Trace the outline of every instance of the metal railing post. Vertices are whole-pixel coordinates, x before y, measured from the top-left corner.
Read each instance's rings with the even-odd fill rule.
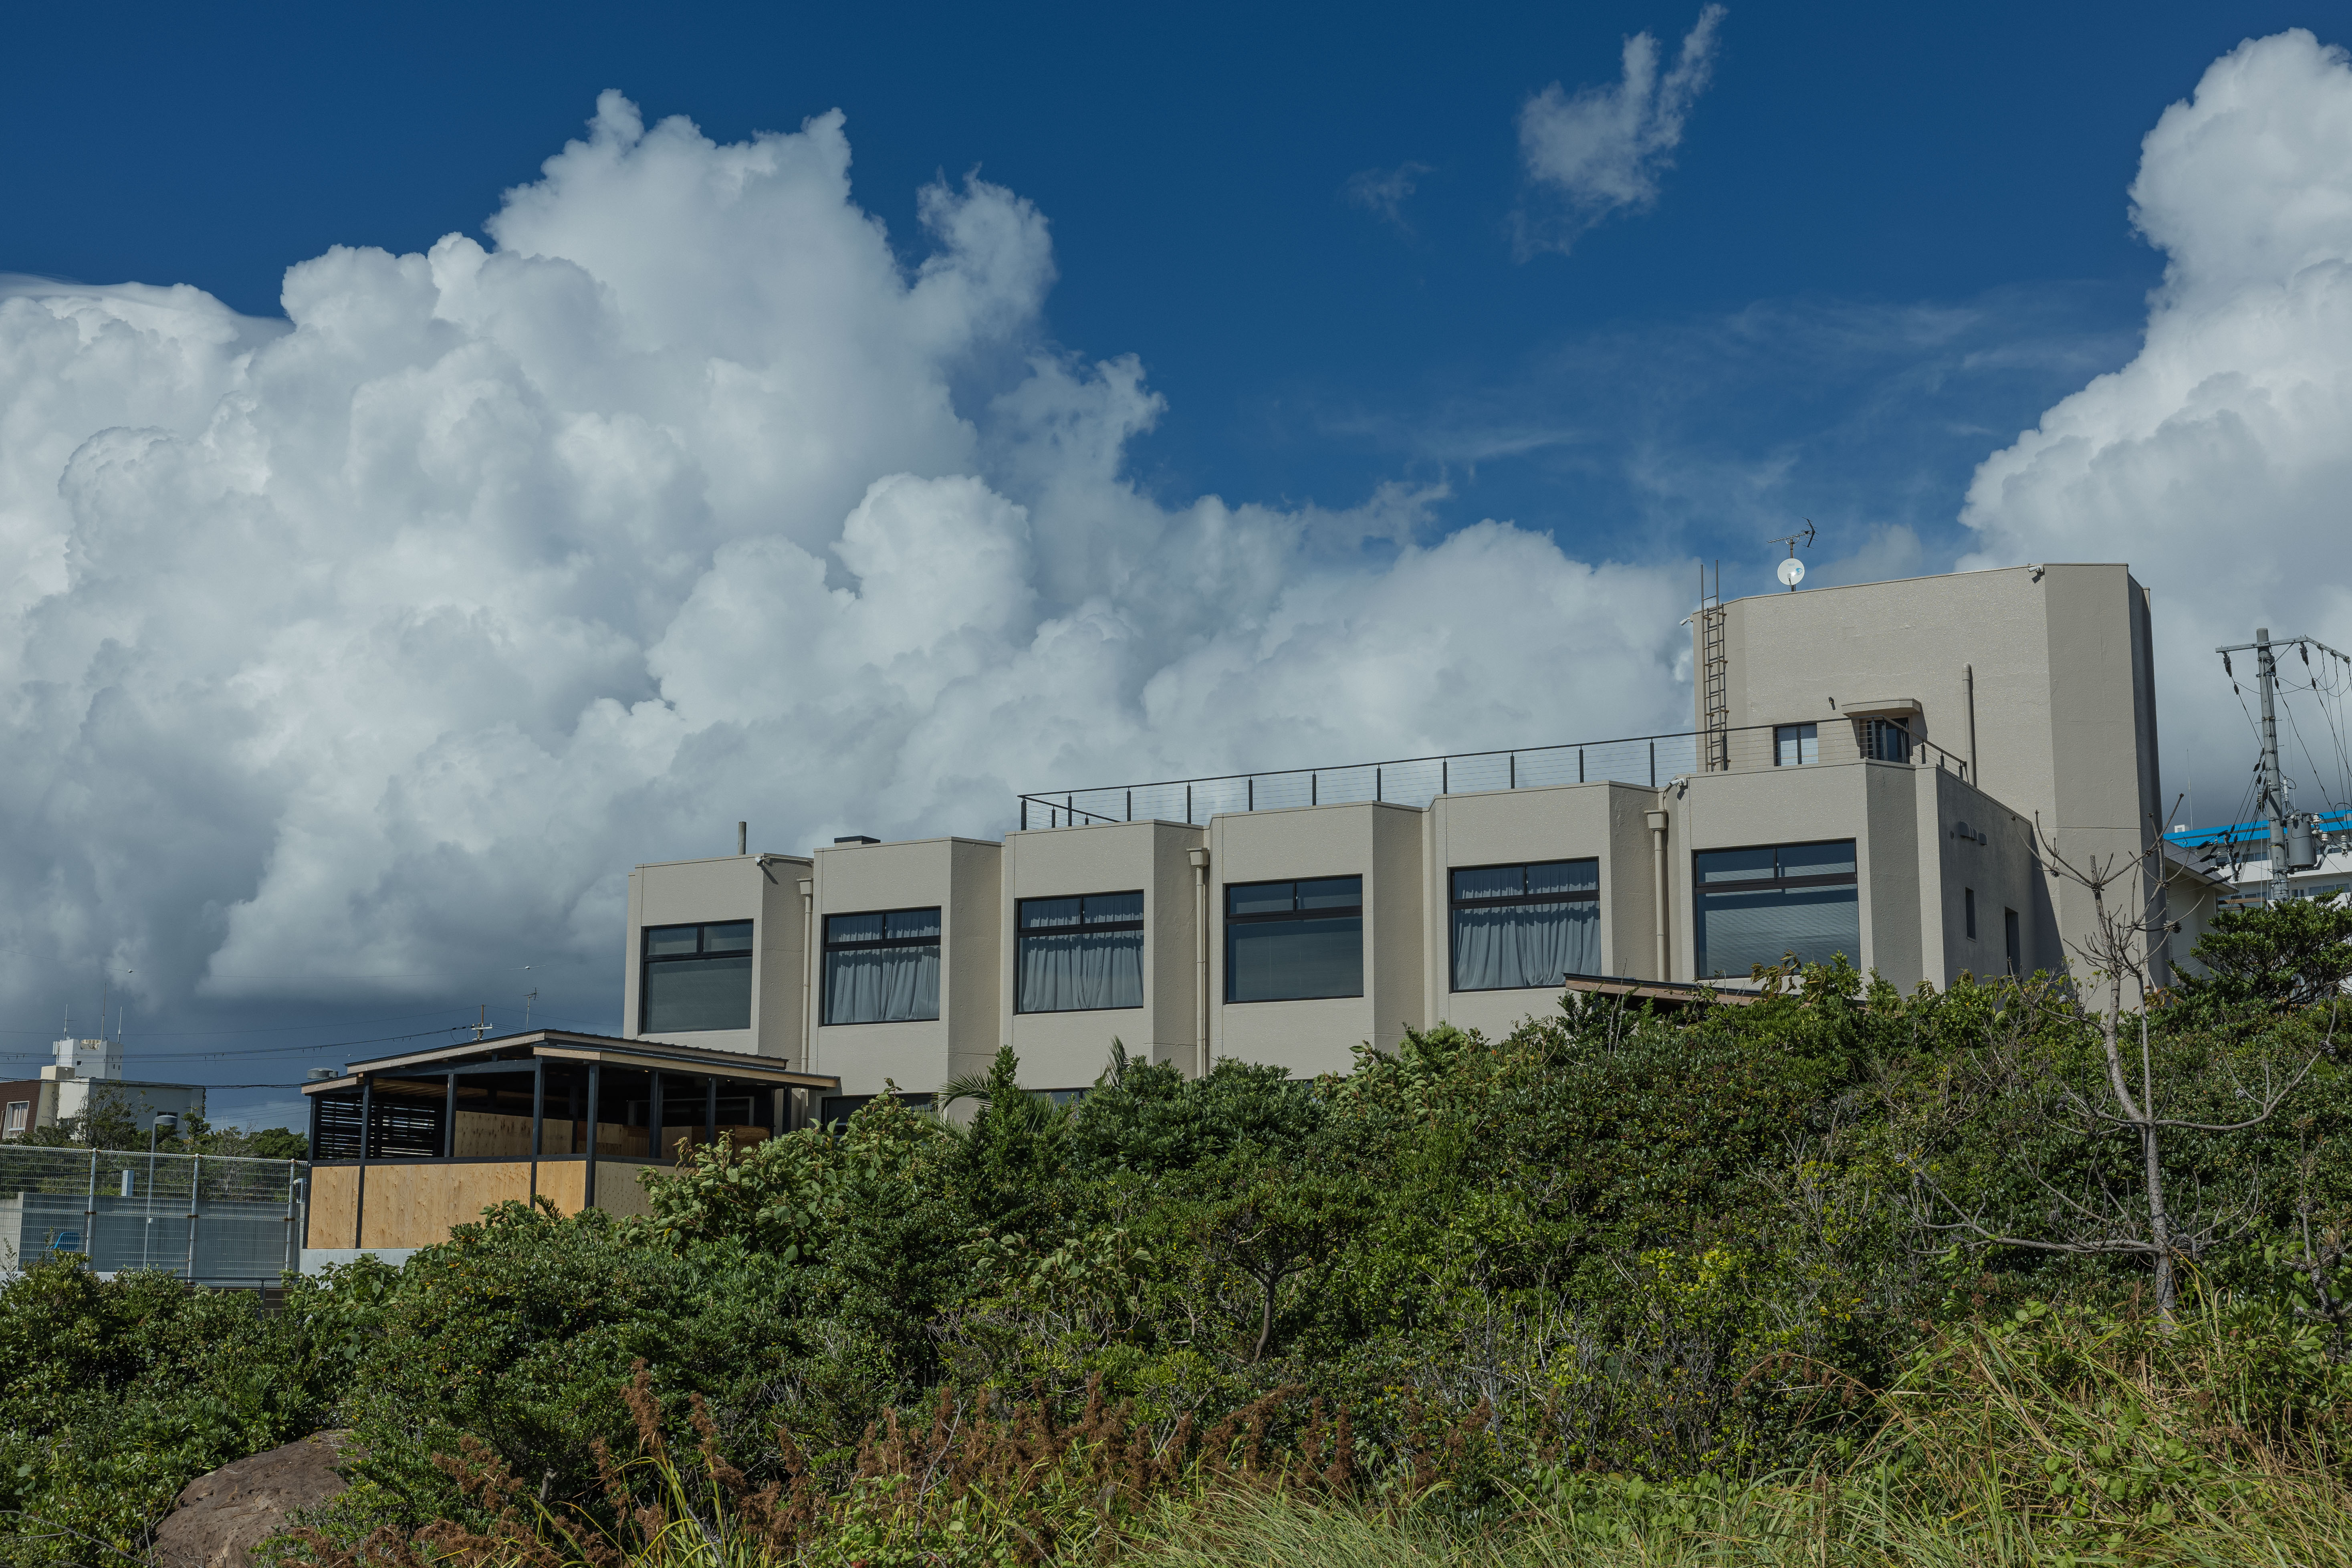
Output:
[[[97,1215],[97,1191],[99,1159],[99,1150],[92,1148],[81,1249],[94,1271],[96,1262],[95,1252],[95,1225]]]
[[[1509,754],[1507,763],[1507,787],[1516,789],[1516,755],[1515,752]]]
[[[296,1246],[299,1182],[298,1162],[289,1159],[287,1163],[288,1191],[285,1221],[286,1229],[281,1274],[293,1273],[298,1269]]]
[[[362,1096],[361,1109],[358,1153],[359,1158],[355,1184],[353,1250],[363,1248],[363,1231],[366,1175],[372,1114],[372,1076],[362,1075]]]
[[[1582,784],[1586,782],[1585,749],[1580,745],[1578,749],[1579,783]]]
[[[1382,799],[1382,769],[1376,766],[1375,771],[1375,802],[1380,803]]]
[[[1648,747],[1649,754],[1650,784],[1654,789],[1656,785],[1656,767],[1655,741],[1651,741]]]
[[[199,1220],[199,1200],[203,1155],[197,1154],[193,1158],[187,1226],[187,1279],[192,1283],[195,1281]]]
[[[1441,757],[1441,795],[1450,794],[1450,757]]]
[[[1029,799],[1025,795],[1021,797],[1020,809],[1020,826],[1022,831],[1028,831],[1028,816]]]
[[[591,1061],[588,1070],[586,1163],[584,1167],[582,1208],[594,1206],[597,1158],[597,1136],[601,1122],[601,1062]]]
[[[1133,790],[1130,788],[1126,791],[1126,820],[1129,822],[1133,821]]]

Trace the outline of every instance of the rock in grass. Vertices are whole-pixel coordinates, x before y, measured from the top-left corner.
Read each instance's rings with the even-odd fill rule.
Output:
[[[329,1431],[247,1458],[195,1479],[178,1496],[173,1510],[157,1530],[152,1554],[158,1568],[250,1568],[252,1549],[265,1539],[286,1530],[291,1510],[321,1503],[343,1490],[347,1483],[334,1468],[344,1433]]]

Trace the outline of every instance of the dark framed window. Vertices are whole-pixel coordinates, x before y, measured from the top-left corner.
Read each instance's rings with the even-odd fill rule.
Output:
[[[1135,1008],[1142,1006],[1143,892],[1135,891],[1021,900],[1016,906],[1015,1012],[1028,1013]]]
[[[1906,763],[1910,759],[1913,742],[1907,728],[1897,721],[1881,719],[1862,721],[1862,752],[1864,759]]]
[[[1813,764],[1819,762],[1818,725],[1814,723],[1780,725],[1775,728],[1775,766],[1790,766]]]
[[[1973,889],[1964,889],[1965,937],[1972,941],[1978,938],[1976,898]]]
[[[2005,954],[2009,973],[2013,977],[2022,973],[2022,961],[2021,922],[2018,910],[2004,909],[2003,914]]]
[[[1858,884],[1855,841],[1850,839],[1697,852],[1694,857],[1695,881],[1694,917],[1696,973],[1700,977],[1746,975],[1758,965],[1777,966],[1792,955],[1801,963],[1826,963],[1837,953],[1860,963]]]
[[[1360,996],[1363,993],[1361,876],[1226,885],[1224,996],[1228,1003],[1256,1002]]]
[[[1601,966],[1597,858],[1454,869],[1450,872],[1451,989],[1456,992],[1560,986],[1564,975],[1599,973]]]
[[[820,1126],[832,1126],[846,1122],[859,1110],[875,1100],[892,1097],[877,1094],[825,1096],[820,1100],[817,1122]],[[920,1113],[930,1113],[936,1097],[927,1093],[902,1092],[894,1097],[903,1105]]]
[[[646,927],[642,932],[642,976],[639,1031],[658,1034],[749,1028],[750,1025],[754,922],[744,921]]]
[[[938,1019],[942,929],[939,907],[826,916],[824,926],[823,1024],[840,1025],[932,1020]]]

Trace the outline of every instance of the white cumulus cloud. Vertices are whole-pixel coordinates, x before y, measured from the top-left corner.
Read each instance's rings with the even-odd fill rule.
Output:
[[[421,255],[340,247],[289,268],[280,321],[244,320],[197,290],[0,280],[0,706],[12,765],[0,775],[0,999],[49,1006],[104,964],[132,971],[148,1020],[204,999],[433,994],[530,963],[545,998],[606,1002],[619,983],[622,879],[633,861],[729,849],[740,816],[767,848],[794,849],[838,832],[1001,831],[1017,789],[1640,731],[1678,720],[1682,573],[1569,560],[1547,537],[1494,521],[1427,543],[1432,492],[1383,484],[1340,510],[1151,498],[1125,477],[1125,447],[1164,413],[1134,359],[1084,360],[1055,348],[1042,323],[1055,264],[1045,217],[1013,193],[977,179],[922,193],[920,236],[893,237],[853,199],[841,117],[726,146],[606,93],[591,125],[489,219],[490,246],[452,234]]]
[[[1969,566],[2037,560],[2127,560],[2153,593],[2168,795],[2190,787],[2202,822],[2228,821],[2241,807],[2254,738],[2213,648],[2249,641],[2255,627],[2314,636],[2352,653],[2352,59],[2300,29],[2245,43],[2210,67],[2190,99],[2169,107],[2147,137],[2131,196],[2137,226],[2168,258],[2137,355],[2051,408],[2037,426],[1979,468],[1963,514],[1979,546]],[[2302,693],[2288,699],[2287,764],[2308,806],[2347,791],[2345,719],[2336,703]],[[2305,667],[2292,658],[2286,671],[2300,683]]]
[[[1647,207],[1658,198],[1660,178],[1673,163],[1690,107],[1709,83],[1718,49],[1724,6],[1710,3],[1684,39],[1675,64],[1661,74],[1659,42],[1647,31],[1630,37],[1623,43],[1622,77],[1616,83],[1566,92],[1557,80],[1528,99],[1518,112],[1518,132],[1525,171],[1531,183],[1565,201],[1565,216],[1520,216],[1522,250],[1570,247],[1579,235],[1616,211]]]

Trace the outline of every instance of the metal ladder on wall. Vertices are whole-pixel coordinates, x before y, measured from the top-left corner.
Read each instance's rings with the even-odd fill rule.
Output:
[[[1728,741],[1727,661],[1726,651],[1726,614],[1720,596],[1720,564],[1717,563],[1715,590],[1708,593],[1706,568],[1700,567],[1701,599],[1699,611],[1702,710],[1702,772],[1728,772]]]

